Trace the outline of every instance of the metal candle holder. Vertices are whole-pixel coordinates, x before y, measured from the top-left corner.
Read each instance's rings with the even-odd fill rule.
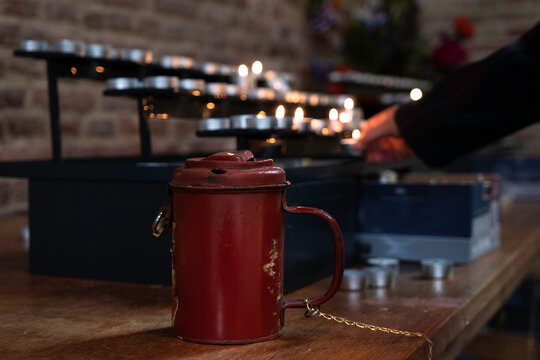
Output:
[[[429,279],[443,279],[447,278],[451,275],[452,269],[452,264],[449,260],[437,258],[433,258],[431,259],[426,259],[421,261],[422,269],[422,277]]]
[[[370,286],[376,288],[383,288],[392,286],[394,281],[394,272],[391,268],[378,266],[376,267],[369,267],[365,269],[368,273]]]
[[[227,116],[222,118],[212,118],[202,119],[198,121],[198,130],[201,131],[216,131],[230,129],[231,125],[230,124],[230,120]]]
[[[151,51],[140,49],[125,49],[121,51],[120,57],[122,60],[134,62],[139,63],[151,63],[153,58],[153,54]]]
[[[107,80],[107,85],[108,89],[117,90],[135,89],[141,87],[141,85],[140,81],[136,78],[121,77],[119,78],[112,78]]]
[[[205,81],[201,79],[180,79],[177,85],[178,88],[180,89],[192,91],[204,91],[205,87]]]
[[[85,44],[83,41],[79,40],[63,39],[59,39],[54,42],[48,49],[53,52],[58,52],[68,54],[72,54],[80,56],[84,56],[85,50]]]
[[[341,290],[352,291],[362,291],[368,287],[369,277],[366,271],[357,269],[345,269],[343,275],[342,281],[340,287]]]
[[[111,56],[111,52],[112,48],[110,45],[98,44],[87,44],[85,47],[85,57],[91,58],[102,59],[109,59]]]
[[[194,63],[194,61],[192,58],[180,56],[162,56],[159,61],[160,65],[165,68],[172,69],[187,69],[192,67]]]
[[[179,78],[175,76],[153,76],[151,77],[145,77],[143,83],[145,88],[158,89],[169,89],[178,88]]]
[[[44,51],[48,51],[49,45],[46,41],[32,40],[23,40],[19,42],[19,48],[22,50],[30,52]]]

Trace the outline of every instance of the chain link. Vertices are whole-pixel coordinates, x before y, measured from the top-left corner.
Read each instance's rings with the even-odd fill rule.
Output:
[[[373,331],[378,331],[392,334],[401,335],[409,337],[421,337],[428,343],[427,359],[430,360],[432,359],[433,342],[424,334],[420,332],[416,332],[399,330],[380,326],[372,325],[343,318],[329,314],[321,312],[320,309],[312,307],[309,303],[309,299],[304,299],[307,309],[306,316],[319,316],[324,318],[328,320],[332,320],[338,323],[343,323],[348,326],[355,326],[362,329],[367,329]]]

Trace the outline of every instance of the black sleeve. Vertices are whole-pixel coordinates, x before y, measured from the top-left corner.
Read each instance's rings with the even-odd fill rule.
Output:
[[[456,70],[419,101],[401,106],[396,113],[396,122],[402,136],[419,158],[432,167],[445,165],[459,156],[475,150],[511,133],[540,120],[540,27],[540,23],[516,41],[496,52],[484,60],[470,64]]]

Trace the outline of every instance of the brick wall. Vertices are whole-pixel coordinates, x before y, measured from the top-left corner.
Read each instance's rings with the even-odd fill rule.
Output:
[[[157,55],[174,54],[190,56],[202,61],[214,61],[232,64],[249,63],[256,59],[264,60],[265,68],[301,72],[307,62],[308,52],[304,43],[307,33],[305,15],[305,0],[93,0],[0,0],[0,161],[10,161],[36,159],[49,159],[51,155],[47,91],[44,62],[13,57],[12,53],[21,39],[40,39],[50,41],[61,38],[81,39],[87,42],[105,43],[120,47],[148,48]],[[61,125],[63,136],[63,156],[78,157],[138,154],[139,149],[136,104],[131,99],[102,97],[104,83],[84,80],[61,80],[59,87],[61,103]],[[151,124],[154,153],[181,153],[227,149],[234,146],[234,139],[199,139],[195,137],[195,123],[188,119],[155,120]],[[26,208],[26,182],[22,180],[0,178],[0,214]]]
[[[47,159],[51,156],[47,107],[47,97],[44,63],[37,61],[13,57],[12,52],[20,39],[31,38],[51,41],[60,38],[72,38],[111,44],[115,46],[149,48],[157,54],[181,54],[204,60],[231,63],[249,62],[262,58],[267,68],[301,73],[308,62],[309,50],[305,45],[308,34],[305,17],[306,0],[61,0],[0,0],[0,161]],[[103,82],[61,80],[60,88],[64,157],[79,157],[98,155],[129,155],[138,153],[137,120],[134,102],[128,99],[102,97]],[[421,4],[421,30],[425,37],[434,41],[440,31],[451,28],[454,15],[463,14],[470,16],[476,26],[477,36],[466,44],[471,60],[480,58],[509,42],[535,23],[540,17],[540,2],[536,0],[423,0]],[[231,139],[196,139],[193,120],[156,120],[151,125],[155,153],[179,153],[191,151],[220,149],[235,146]],[[0,214],[26,208],[25,180],[0,179]],[[540,154],[540,125],[516,135],[524,153]]]

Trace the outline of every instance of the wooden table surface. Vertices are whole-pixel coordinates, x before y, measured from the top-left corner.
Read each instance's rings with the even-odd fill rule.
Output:
[[[426,359],[426,346],[424,340],[360,329],[332,322],[319,317],[305,318],[303,309],[288,309],[282,338],[257,344],[233,346],[200,345],[181,341],[172,336],[170,326],[170,292],[169,287],[29,275],[19,230],[27,222],[24,216],[0,218],[0,359],[310,359]],[[508,205],[503,214],[502,247],[467,266],[455,266],[453,278],[445,281],[420,280],[418,265],[403,269],[394,288],[386,290],[369,290],[362,292],[339,292],[329,303],[322,305],[322,311],[364,322],[398,329],[424,332],[434,341],[434,359],[452,359],[503,303],[527,273],[529,267],[540,252],[540,203],[519,203]],[[285,296],[300,298],[321,294],[329,281],[324,280]]]

